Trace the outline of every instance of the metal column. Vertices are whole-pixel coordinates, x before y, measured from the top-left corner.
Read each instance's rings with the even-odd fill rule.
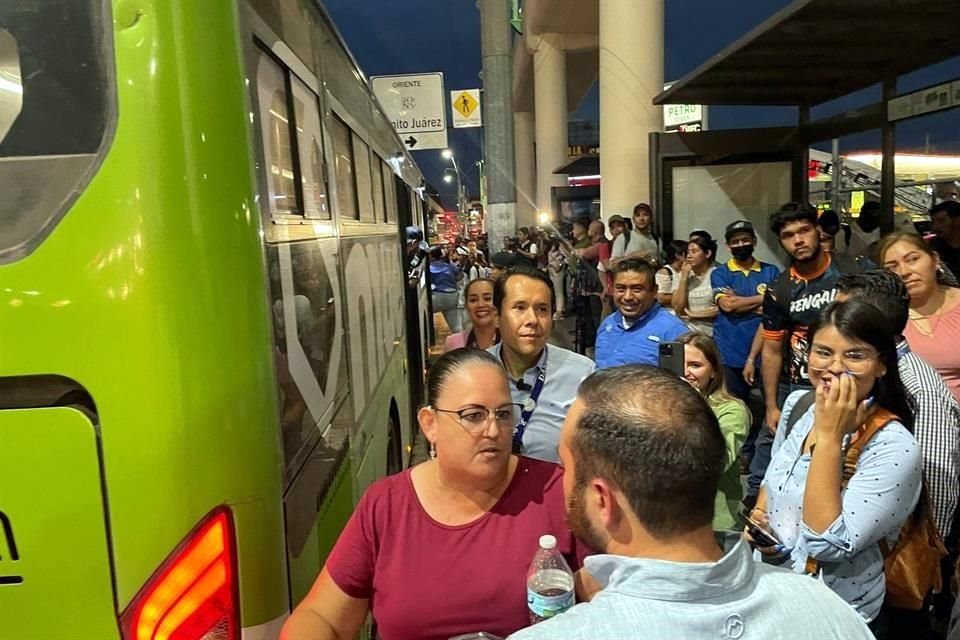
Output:
[[[512,96],[512,86],[511,11],[510,0],[478,0],[481,16],[481,36],[483,71],[484,146],[488,209],[484,213],[487,222],[488,246],[491,252],[497,251],[502,245],[503,238],[513,234],[516,226],[515,211],[516,196]]]
[[[887,106],[889,102],[896,94],[896,78],[888,78],[883,82],[882,93],[882,108],[884,116],[881,128],[881,186],[880,190],[881,198],[880,227],[881,235],[885,235],[894,231],[894,205],[896,180],[895,173],[895,159],[896,147],[895,124],[887,116]]]

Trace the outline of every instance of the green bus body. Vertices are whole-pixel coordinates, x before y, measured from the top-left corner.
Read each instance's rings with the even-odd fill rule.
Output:
[[[0,633],[21,640],[121,638],[119,618],[187,536],[218,506],[227,505],[235,528],[240,625],[246,638],[275,638],[285,614],[306,592],[365,486],[405,462],[414,427],[412,388],[423,370],[407,356],[406,305],[400,228],[420,220],[419,174],[375,102],[323,10],[306,0],[238,2],[227,0],[114,0],[103,4],[111,113],[96,162],[58,219],[20,254],[0,262]],[[267,52],[292,82],[294,78],[318,88],[327,216],[311,220],[305,213],[307,163],[292,170],[301,211],[276,215],[267,199],[271,161],[264,158],[254,59]],[[382,201],[373,221],[345,216],[329,132],[334,116],[369,144],[371,168],[379,158]],[[316,372],[318,393],[301,389],[307,364]],[[329,299],[319,303],[298,278],[324,289]],[[60,402],[80,390],[93,403]],[[338,51],[338,61],[320,60],[322,51]],[[353,145],[352,173],[363,165]],[[313,269],[326,272],[319,286]]]

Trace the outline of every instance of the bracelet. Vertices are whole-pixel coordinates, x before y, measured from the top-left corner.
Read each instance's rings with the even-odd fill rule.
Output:
[[[755,362],[753,358],[749,358],[749,357],[745,360],[745,364],[748,364],[753,365]]]

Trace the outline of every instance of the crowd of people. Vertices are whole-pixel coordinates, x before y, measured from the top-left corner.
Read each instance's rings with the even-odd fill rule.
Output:
[[[630,223],[620,216],[574,223],[571,240],[526,229],[488,260],[474,246],[430,251],[434,303],[462,296],[466,326],[457,325],[428,374],[427,403],[417,415],[431,459],[368,488],[311,591],[284,626],[283,640],[353,638],[371,613],[381,637],[446,639],[477,630],[519,640],[634,637],[640,628],[648,638],[943,638],[954,608],[950,640],[960,639],[950,580],[957,558],[960,434],[960,294],[950,261],[960,250],[960,204],[947,201],[932,210],[933,239],[903,228],[881,238],[875,206],[848,236],[835,214],[788,202],[770,215],[769,226],[785,256],[786,270],[756,259],[757,231],[747,219],[729,222],[723,238],[728,260],[718,260],[720,244],[704,230],[664,245],[654,232],[651,207],[637,204]],[[552,534],[576,577],[577,606],[531,627],[524,595],[527,568],[543,534]],[[578,314],[578,353],[548,343],[555,321],[568,313]],[[664,346],[670,347],[676,366],[663,364]]]

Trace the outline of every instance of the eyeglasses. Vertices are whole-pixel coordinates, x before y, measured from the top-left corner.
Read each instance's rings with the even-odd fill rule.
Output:
[[[840,361],[845,371],[855,375],[861,375],[865,373],[877,356],[876,351],[870,350],[853,349],[839,354]],[[809,356],[809,365],[812,370],[826,371],[839,356],[832,351],[824,347],[812,347]]]
[[[492,410],[479,406],[473,406],[458,410],[447,410],[431,407],[432,411],[455,415],[458,423],[468,432],[472,434],[482,433],[487,427],[492,417],[500,428],[513,429],[516,424],[516,417],[522,405],[510,403]]]

